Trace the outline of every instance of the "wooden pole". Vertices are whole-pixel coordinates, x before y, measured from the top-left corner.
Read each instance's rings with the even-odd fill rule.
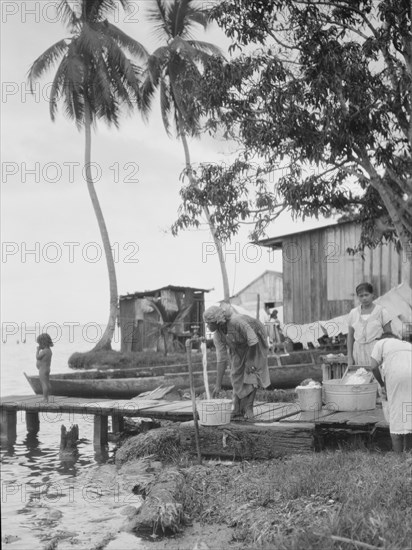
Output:
[[[257,304],[256,319],[259,320],[260,314],[260,295],[258,292],[257,297]]]
[[[117,414],[113,414],[112,417],[112,432],[115,433],[119,433],[123,431],[124,429],[124,419],[122,415]]]
[[[39,413],[37,412],[30,412],[26,411],[26,424],[27,432],[33,434],[37,434],[39,431],[40,424],[39,417]]]
[[[185,343],[188,361],[189,380],[191,396],[195,433],[195,439],[198,461],[200,465],[202,462],[200,447],[199,434],[199,430],[197,414],[196,405],[194,385],[192,366],[191,349],[192,346],[191,339],[187,339]]]
[[[200,344],[202,355],[203,374],[204,380],[205,390],[207,399],[210,400],[211,396],[210,397],[210,392],[208,380],[207,363],[207,347],[205,339]]]
[[[1,427],[2,437],[4,437],[9,445],[14,445],[17,435],[17,410],[7,410],[1,409]]]
[[[79,437],[79,433],[78,424],[71,426],[68,431],[64,425],[61,426],[60,452],[61,453],[66,453],[71,454],[77,452],[77,444]]]
[[[100,415],[96,414],[98,415],[94,415],[94,427],[93,442],[95,447],[105,446],[108,442],[108,416],[104,415]]]

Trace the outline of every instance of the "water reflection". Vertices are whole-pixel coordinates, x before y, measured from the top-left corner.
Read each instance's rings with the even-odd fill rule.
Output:
[[[94,457],[95,461],[99,464],[103,464],[109,461],[109,450],[108,445],[101,446],[95,445],[94,448]]]
[[[26,437],[23,442],[26,446],[29,451],[33,452],[37,450],[39,446],[39,441],[37,433],[34,433],[31,432],[27,433]]]

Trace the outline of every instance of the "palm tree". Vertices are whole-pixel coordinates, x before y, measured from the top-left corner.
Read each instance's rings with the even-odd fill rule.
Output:
[[[199,136],[199,122],[200,116],[191,102],[190,89],[190,80],[200,75],[201,67],[214,55],[222,55],[220,49],[211,43],[195,40],[192,35],[193,27],[200,26],[206,28],[208,24],[208,12],[201,7],[201,3],[194,0],[153,0],[147,16],[154,24],[156,34],[165,44],[156,49],[148,59],[142,89],[142,113],[149,113],[156,89],[160,90],[161,114],[166,131],[171,137],[171,119],[184,147],[186,173],[192,186],[197,186],[191,163],[190,154],[187,136]],[[203,210],[213,238],[218,254],[223,281],[224,299],[229,301],[229,285],[222,245],[217,237],[214,224],[207,205]]]
[[[140,69],[126,56],[125,52],[141,60],[146,60],[148,55],[144,47],[107,21],[106,17],[116,6],[116,0],[79,0],[75,2],[68,0],[59,0],[58,10],[71,35],[54,44],[35,60],[29,71],[28,78],[32,91],[34,82],[40,78],[53,66],[58,63],[51,89],[49,102],[51,119],[55,121],[59,100],[63,102],[65,115],[74,120],[79,130],[84,127],[85,133],[85,171],[87,186],[97,220],[105,254],[109,278],[110,294],[110,312],[106,330],[93,350],[110,349],[117,317],[118,295],[115,267],[108,233],[91,174],[91,130],[99,118],[118,127],[120,114],[122,107],[132,108],[134,103],[140,103],[139,78]],[[120,0],[125,11],[132,0]]]

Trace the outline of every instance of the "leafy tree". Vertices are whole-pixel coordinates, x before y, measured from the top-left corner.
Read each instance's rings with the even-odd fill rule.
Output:
[[[213,44],[193,39],[192,31],[195,26],[206,28],[208,24],[208,11],[202,8],[202,3],[194,0],[174,0],[170,2],[163,0],[153,0],[148,11],[148,18],[153,24],[156,35],[164,42],[148,59],[145,79],[142,86],[142,95],[143,107],[147,115],[153,102],[155,91],[159,89],[162,119],[167,133],[171,136],[173,126],[183,145],[186,165],[184,174],[195,189],[198,184],[191,162],[188,137],[198,137],[200,130],[201,109],[193,94],[195,82],[201,78],[202,68],[214,56],[221,56],[220,50]],[[229,286],[222,246],[207,204],[203,204],[201,209],[207,220],[218,254],[223,281],[224,299],[229,300]]]
[[[264,214],[258,227],[260,232],[271,218],[266,206],[273,204],[284,205],[295,214],[302,216],[341,214],[363,223],[362,246],[374,246],[383,239],[394,239],[410,259],[412,230],[412,53],[411,0],[224,0],[213,9],[212,16],[232,40],[232,51],[248,49],[251,53],[241,53],[229,63],[217,58],[212,59],[198,85],[199,99],[210,115],[209,131],[223,127],[226,134],[239,141],[244,149],[240,161],[248,163],[249,179],[261,186],[258,200],[263,201]],[[279,174],[275,190],[266,185],[266,194],[260,180],[269,174]],[[185,203],[182,223],[193,224],[196,218]],[[215,184],[225,193],[225,176],[215,178]],[[219,211],[226,200],[220,196],[214,207]],[[207,177],[201,183],[207,189]],[[259,211],[259,201],[252,203]]]
[[[56,117],[58,102],[63,101],[65,115],[74,121],[79,129],[84,127],[85,143],[85,171],[87,186],[97,220],[105,254],[109,278],[110,292],[110,310],[108,323],[104,333],[94,349],[110,348],[117,316],[118,296],[115,267],[107,229],[95,188],[91,173],[91,131],[99,119],[118,127],[122,107],[132,108],[136,102],[140,103],[139,80],[139,68],[127,57],[126,53],[142,60],[146,59],[148,55],[144,47],[108,21],[106,17],[116,6],[116,0],[82,0],[75,2],[60,0],[58,4],[58,10],[71,35],[55,43],[36,59],[30,69],[28,77],[31,86],[56,64],[58,64],[51,89],[50,98],[50,114],[53,121]],[[127,9],[132,0],[121,0],[122,8]]]

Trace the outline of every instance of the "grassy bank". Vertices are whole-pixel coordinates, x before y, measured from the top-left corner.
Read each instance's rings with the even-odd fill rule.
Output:
[[[290,456],[281,459],[229,462],[204,459],[202,465],[195,464],[193,455],[182,451],[178,432],[172,424],[164,434],[156,430],[147,433],[144,439],[126,441],[116,454],[116,463],[122,464],[148,455],[183,473],[185,478],[183,505],[184,516],[209,530],[220,526],[231,528],[232,544],[224,547],[235,550],[258,549],[289,550],[370,549],[401,550],[412,549],[412,453],[402,455],[346,446],[340,450]],[[185,548],[185,531],[179,536],[181,548]],[[220,550],[215,540],[209,549]],[[158,434],[158,439],[152,437]]]
[[[193,520],[208,524],[226,524],[234,528],[234,536],[237,548],[262,548],[319,550],[365,548],[404,549],[412,547],[412,483],[411,472],[412,458],[400,457],[391,453],[382,454],[363,451],[344,451],[304,455],[296,455],[288,459],[259,462],[242,462],[229,465],[222,463],[210,462],[185,468],[187,488],[183,507]]]

